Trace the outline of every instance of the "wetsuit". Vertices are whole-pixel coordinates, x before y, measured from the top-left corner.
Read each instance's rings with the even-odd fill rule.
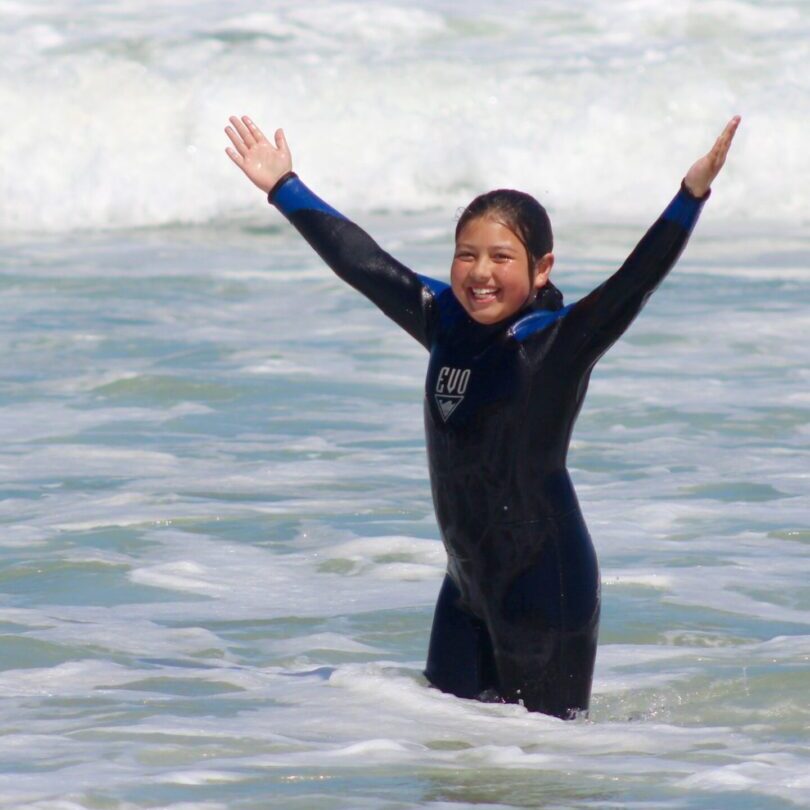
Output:
[[[522,702],[527,708],[566,718],[587,710],[594,666],[600,606],[600,582],[596,556],[565,464],[569,441],[595,363],[630,324],[682,252],[706,198],[697,199],[683,187],[616,273],[574,305],[534,302],[503,322],[483,326],[469,317],[447,284],[416,274],[387,254],[364,232],[313,194],[293,173],[272,189],[269,199],[285,215],[337,275],[359,290],[430,352],[424,402],[424,414],[431,485],[437,518],[448,557],[447,574],[437,602],[425,675],[434,686],[462,697]]]

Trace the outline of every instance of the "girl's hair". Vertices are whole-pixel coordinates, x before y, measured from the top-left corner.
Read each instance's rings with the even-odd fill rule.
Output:
[[[553,250],[553,238],[550,220],[544,207],[532,196],[523,192],[509,189],[497,189],[478,196],[462,211],[456,226],[455,235],[456,241],[467,223],[477,218],[488,217],[502,224],[514,233],[526,250],[530,272],[533,281],[533,269],[537,260]],[[536,304],[540,308],[556,310],[562,307],[562,294],[550,281],[537,293]]]

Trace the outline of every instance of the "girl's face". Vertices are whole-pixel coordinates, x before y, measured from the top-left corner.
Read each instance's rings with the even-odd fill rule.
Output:
[[[523,244],[509,228],[490,217],[481,217],[468,221],[458,236],[451,271],[451,287],[456,297],[473,320],[482,324],[494,324],[518,312],[528,301],[532,293],[546,284],[553,262],[553,254],[547,254],[537,261],[533,281],[529,271],[527,252]]]

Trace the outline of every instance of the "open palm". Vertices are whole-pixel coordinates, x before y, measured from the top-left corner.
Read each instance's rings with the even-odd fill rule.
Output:
[[[232,115],[229,119],[232,125],[225,128],[225,132],[233,144],[233,148],[226,148],[226,152],[231,159],[258,188],[267,193],[273,188],[281,177],[292,170],[292,157],[282,129],[276,130],[274,137],[275,145],[269,141],[263,133],[248,116],[237,117]]]

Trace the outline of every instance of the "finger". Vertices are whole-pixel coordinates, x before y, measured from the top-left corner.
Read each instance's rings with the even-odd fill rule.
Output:
[[[731,143],[741,120],[739,116],[735,116],[726,126],[718,139],[718,143],[722,144],[727,150]]]
[[[230,148],[226,148],[225,151],[228,156],[235,164],[241,168],[243,168],[244,160],[242,156],[238,154],[235,150]]]
[[[225,133],[231,141],[239,154],[243,157],[247,154],[247,147],[243,141],[230,126],[225,128]]]
[[[283,129],[280,128],[275,131],[274,138],[275,142],[278,149],[288,155],[290,150],[289,149]]]
[[[243,116],[242,120],[257,143],[268,143],[268,140],[259,127],[247,116]]]
[[[255,139],[243,122],[235,116],[231,116],[229,120],[245,143],[249,147],[255,144]]]
[[[240,138],[244,141],[240,128],[245,129],[237,117],[233,116],[229,116],[229,121],[232,126],[226,127],[226,133],[229,129],[230,131],[238,133]]]
[[[713,162],[719,162],[721,166],[724,162],[727,154],[729,150],[735,134],[741,120],[740,116],[734,116],[726,126],[721,134],[718,138],[710,154]]]

